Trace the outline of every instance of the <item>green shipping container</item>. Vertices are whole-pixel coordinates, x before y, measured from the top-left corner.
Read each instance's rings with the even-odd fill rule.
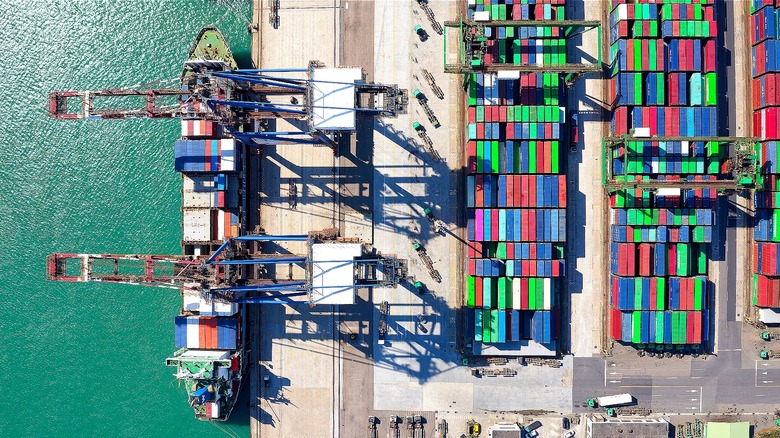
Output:
[[[633,279],[635,284],[634,287],[635,295],[634,300],[635,306],[634,304],[634,309],[638,310],[642,310],[642,291],[643,293],[642,280],[643,280],[640,276]]]
[[[499,173],[499,142],[494,140],[491,144],[491,173]]]
[[[470,276],[467,279],[467,307],[471,308],[475,308],[475,278]]]
[[[632,342],[636,344],[641,343],[641,312],[638,311],[634,311],[632,317]]]
[[[664,344],[664,312],[655,312],[656,319],[655,323],[656,325],[655,338],[655,342],[659,344]]]
[[[666,308],[666,294],[665,287],[666,283],[664,277],[660,277],[656,279],[657,283],[656,292],[656,309],[661,310]]]
[[[505,281],[504,283],[505,278],[498,278],[498,286],[497,305],[498,309],[503,310],[507,308],[506,297],[506,286]]]
[[[676,262],[677,266],[677,276],[689,276],[691,271],[690,262],[690,248],[688,244],[678,243],[677,246],[677,258]]]
[[[483,141],[476,141],[476,173],[484,173],[484,157],[483,150],[484,146]]]
[[[499,327],[498,322],[498,310],[490,310],[490,336],[491,342],[496,343],[499,341],[498,330]]]

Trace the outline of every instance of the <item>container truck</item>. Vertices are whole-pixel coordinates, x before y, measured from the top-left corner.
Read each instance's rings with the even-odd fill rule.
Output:
[[[616,395],[593,398],[588,400],[588,406],[591,407],[601,406],[602,407],[611,407],[630,404],[634,401],[632,396],[629,393]]]
[[[760,358],[764,360],[775,359],[780,358],[780,350],[761,350],[759,353]]]

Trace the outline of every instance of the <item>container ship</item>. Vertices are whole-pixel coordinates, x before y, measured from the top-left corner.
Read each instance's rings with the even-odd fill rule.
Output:
[[[261,148],[270,145],[316,145],[335,148],[337,135],[354,131],[358,112],[377,117],[393,117],[408,110],[407,91],[396,86],[368,83],[361,68],[329,68],[314,60],[305,68],[240,70],[221,32],[211,25],[200,32],[183,66],[178,87],[159,88],[160,81],[146,86],[95,91],[53,91],[49,97],[49,116],[59,119],[181,118],[181,139],[174,143],[174,167],[182,178],[182,255],[54,254],[49,256],[47,277],[51,280],[116,282],[177,289],[183,298],[180,315],[175,318],[175,346],[180,348],[166,361],[186,390],[188,401],[200,420],[227,421],[235,405],[247,370],[247,305],[312,304],[355,304],[355,287],[395,286],[407,276],[406,262],[392,255],[385,255],[353,239],[341,239],[337,228],[282,236],[269,235],[259,226],[260,199],[250,199],[248,194],[260,192]],[[279,118],[300,120],[301,131],[276,132],[272,127]],[[305,242],[305,254],[296,254],[279,242]],[[290,265],[289,274],[278,274],[272,265]],[[121,106],[95,105],[95,101],[112,99]],[[264,242],[273,242],[273,252],[264,252]],[[292,265],[302,266],[293,279]],[[129,106],[132,96],[136,97],[136,106]]]
[[[182,305],[180,316],[175,317],[175,346],[180,348],[165,364],[176,368],[175,377],[183,383],[188,395],[188,401],[198,419],[224,421],[230,416],[240,392],[246,367],[246,339],[244,305],[216,300],[203,294],[199,284],[188,284],[181,287]],[[202,115],[209,110],[192,104],[184,97],[181,104],[188,107],[185,113],[199,116],[181,118],[181,139],[175,143],[175,169],[181,173],[184,197],[182,202],[184,231],[182,240],[189,246],[194,242],[209,242],[237,236],[239,225],[236,210],[238,204],[236,154],[235,141],[231,138],[220,138],[221,128],[219,124]],[[193,44],[181,73],[182,90],[187,90],[196,79],[192,73],[200,71],[236,70],[238,66],[224,37],[216,27],[208,26],[200,31]]]
[[[195,273],[202,264],[202,257],[209,254],[224,241],[240,234],[238,191],[241,150],[216,119],[213,109],[198,99],[191,98],[195,93],[221,98],[225,91],[219,86],[206,88],[203,74],[237,69],[236,62],[224,37],[215,26],[207,26],[201,30],[191,48],[180,75],[181,89],[121,89],[118,94],[145,97],[145,105],[136,109],[120,109],[93,111],[90,104],[97,98],[117,95],[116,89],[103,92],[57,92],[50,95],[50,116],[61,119],[93,118],[110,119],[137,117],[165,118],[181,117],[181,139],[175,143],[175,169],[181,173],[183,192],[182,206],[183,218],[182,256],[152,256],[55,254],[48,257],[48,279],[62,281],[95,281],[118,282],[176,288],[180,290],[182,301],[180,315],[175,318],[175,346],[180,349],[164,362],[176,369],[175,376],[185,387],[189,403],[198,419],[221,421],[228,419],[234,407],[241,388],[246,368],[246,337],[244,306],[228,299],[218,299],[204,292],[204,286],[230,274],[228,270],[216,270],[214,274],[204,275]],[[174,110],[157,102],[163,95],[179,98]],[[68,112],[69,99],[81,99],[80,105],[73,105],[79,112]],[[140,276],[125,275],[134,266],[140,267],[145,274]],[[74,272],[74,263],[80,275],[67,275]]]

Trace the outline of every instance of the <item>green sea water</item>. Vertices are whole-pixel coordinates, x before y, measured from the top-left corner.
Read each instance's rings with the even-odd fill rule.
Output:
[[[249,58],[250,38],[244,17],[250,17],[250,0],[0,0],[0,207],[0,436],[248,436],[248,414],[244,402],[229,422],[216,425],[196,420],[165,359],[174,352],[173,320],[181,304],[176,291],[120,285],[46,282],[44,257],[51,252],[181,253],[180,177],[173,169],[173,143],[180,133],[177,120],[57,121],[46,117],[47,92],[54,90],[111,88],[177,77],[194,37],[205,24],[218,24],[239,60]]]

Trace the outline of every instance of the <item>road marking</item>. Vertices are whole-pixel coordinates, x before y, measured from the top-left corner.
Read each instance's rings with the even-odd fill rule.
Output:
[[[754,396],[759,397],[763,397],[767,395],[763,394],[757,394]]]
[[[758,387],[758,382],[757,377],[758,373],[757,368],[758,370],[758,361],[755,361],[755,387]]]
[[[699,410],[700,414],[703,410],[703,387],[700,387],[699,390],[699,399],[700,403]]]
[[[618,380],[609,380],[609,383],[620,383],[620,381]]]
[[[604,361],[604,385],[606,388],[607,384],[607,363],[605,359]]]
[[[670,377],[665,377],[668,379],[677,379],[677,377],[672,376]]]
[[[703,377],[701,376],[694,376],[690,378],[694,379],[700,379]]]
[[[762,383],[766,384],[769,383],[775,383],[772,381],[762,380]]]

